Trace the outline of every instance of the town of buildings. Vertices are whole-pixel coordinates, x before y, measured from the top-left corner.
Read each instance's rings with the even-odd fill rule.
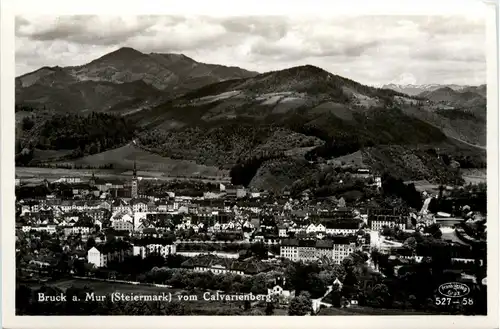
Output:
[[[93,176],[87,181],[80,178],[65,177],[49,183],[46,179],[42,184],[52,191],[44,197],[16,198],[17,217],[16,228],[26,234],[35,231],[68,238],[77,234],[85,241],[91,238],[95,240],[96,244],[87,250],[79,250],[78,257],[97,268],[105,268],[112,262],[123,262],[127,257],[138,256],[145,259],[148,255],[158,255],[166,258],[170,255],[182,255],[190,258],[181,264],[186,270],[219,274],[230,273],[248,276],[272,270],[272,263],[285,259],[296,262],[328,261],[337,264],[356,251],[368,252],[374,249],[393,258],[422,261],[429,251],[410,252],[400,243],[381,236],[380,232],[386,228],[396,228],[402,231],[411,232],[423,225],[432,225],[436,219],[408,212],[365,207],[347,207],[343,198],[333,204],[313,202],[306,191],[298,198],[292,198],[287,194],[269,199],[265,191],[255,191],[228,184],[220,184],[218,191],[207,191],[200,197],[177,195],[172,191],[162,196],[141,194],[135,164],[131,182],[104,181]],[[270,249],[265,259],[245,256],[245,252],[237,250],[222,252],[209,251],[202,245],[235,245],[248,246],[258,242]],[[453,257],[454,261],[475,262],[475,257],[465,245],[457,242]],[[270,290],[269,294],[284,294],[292,297],[294,293],[278,286]],[[106,233],[111,231],[117,239],[112,243],[108,243]],[[64,198],[59,187],[63,185],[67,194]]]

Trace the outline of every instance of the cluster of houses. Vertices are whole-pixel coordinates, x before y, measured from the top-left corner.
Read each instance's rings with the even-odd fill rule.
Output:
[[[360,246],[358,233],[361,227],[368,225],[372,229],[379,229],[385,226],[398,226],[405,227],[408,215],[375,214],[368,216],[368,211],[356,210],[344,207],[332,208],[317,206],[304,206],[300,201],[287,198],[269,204],[248,199],[244,200],[209,199],[180,196],[171,193],[169,199],[145,198],[94,200],[64,200],[56,198],[23,200],[18,200],[18,228],[24,232],[37,231],[44,231],[51,234],[62,231],[65,235],[78,234],[87,237],[93,235],[98,231],[112,228],[116,232],[123,232],[132,237],[160,237],[166,232],[176,233],[180,230],[190,230],[195,233],[214,234],[221,232],[242,232],[246,242],[262,242],[268,245],[276,245],[280,247],[280,256],[295,261],[311,261],[327,257],[338,263]],[[113,251],[97,246],[88,251],[88,261],[98,267],[105,267],[109,261],[123,259],[124,255],[139,255],[144,257],[153,252],[165,256],[177,253],[177,243],[153,242],[134,245],[125,250]],[[346,201],[340,200],[340,204],[344,206]],[[229,186],[224,186],[226,192]]]

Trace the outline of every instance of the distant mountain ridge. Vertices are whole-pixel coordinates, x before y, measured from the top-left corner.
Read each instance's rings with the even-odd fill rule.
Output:
[[[461,91],[472,88],[480,89],[487,86],[486,85],[474,86],[465,85],[449,84],[420,84],[422,85],[414,84],[398,84],[390,83],[392,84],[387,84],[382,87],[383,88],[394,90],[411,96],[416,96],[424,92],[433,91],[445,87],[452,89],[455,91]]]
[[[425,91],[419,94],[418,96],[426,98],[434,102],[443,102],[456,107],[465,107],[482,106],[486,106],[486,97],[481,95],[481,89],[478,93],[478,87],[466,87],[458,91],[453,89],[449,87],[443,87],[430,91]],[[486,91],[484,88],[484,94]]]
[[[44,105],[58,110],[71,111],[87,110],[98,111],[103,111],[116,106],[123,102],[131,102],[134,106],[155,104],[160,94],[162,99],[173,97],[209,84],[230,79],[245,78],[255,76],[258,72],[252,72],[236,67],[201,63],[181,54],[145,54],[129,47],[124,47],[107,54],[84,65],[71,67],[44,67],[33,72],[25,74],[16,78],[16,104],[33,106]],[[134,84],[140,87],[144,94],[114,99],[113,94],[126,94],[126,84]],[[86,89],[86,95],[66,94],[67,89]],[[103,105],[93,101],[88,102],[84,98],[96,99],[109,98]],[[145,91],[148,86],[149,92]]]
[[[483,148],[486,126],[482,115],[484,98],[479,93],[482,87],[468,87],[462,92],[442,87],[413,96],[388,88],[373,88],[309,64],[260,74],[235,68],[199,63],[183,55],[165,54],[144,54],[133,49],[127,48],[106,55],[83,66],[64,68],[43,68],[16,79],[16,101],[31,101],[64,112],[75,111],[80,114],[92,111],[119,114],[127,122],[133,123],[135,145],[142,150],[175,160],[188,161],[222,170],[238,169],[244,180],[262,188],[271,184],[277,188],[292,184],[310,170],[322,170],[319,163],[359,152],[367,159],[367,165],[379,170],[389,164],[399,176],[407,180],[422,177],[431,181],[453,181],[458,173],[444,162],[436,150],[464,163],[474,160],[482,165],[485,152]],[[90,155],[95,150],[106,151],[131,141],[118,135],[111,143],[96,130],[95,135],[103,140],[94,140],[82,129],[79,136],[72,136],[61,125],[50,123],[43,136],[35,128],[45,125],[36,118],[34,129],[20,120],[21,131],[19,149],[44,147],[47,152],[55,145],[78,144],[78,140],[86,141],[73,154]],[[450,106],[450,102],[457,102],[457,107]]]

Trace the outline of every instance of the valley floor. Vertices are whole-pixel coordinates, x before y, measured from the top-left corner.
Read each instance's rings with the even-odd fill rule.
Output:
[[[83,168],[96,168],[111,165],[113,169],[74,169],[30,167],[16,167],[16,177],[21,179],[26,183],[35,183],[40,182],[45,178],[49,180],[63,176],[84,177],[90,177],[93,171],[100,178],[130,180],[134,161],[139,169],[138,174],[142,179],[166,180],[185,179],[207,182],[226,182],[230,180],[228,171],[211,166],[200,165],[192,161],[172,159],[148,152],[130,143],[125,146],[99,153],[72,160],[62,161],[48,161],[52,166],[63,165],[79,166]],[[66,155],[58,151],[43,151],[37,150],[34,157],[47,160],[58,155]]]
[[[16,177],[21,179],[25,183],[39,183],[45,179],[50,180],[58,179],[63,176],[70,177],[85,177],[89,178],[92,174],[93,171],[96,176],[109,179],[130,180],[132,176],[132,171],[127,171],[112,169],[72,169],[25,167],[16,167]],[[138,176],[145,180],[152,179],[160,181],[178,180],[190,180],[206,182],[228,182],[230,179],[226,176],[198,178],[194,177],[174,176],[165,173],[153,171],[138,171]]]

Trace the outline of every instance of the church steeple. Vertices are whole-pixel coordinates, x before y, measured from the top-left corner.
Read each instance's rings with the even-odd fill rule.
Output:
[[[136,161],[134,160],[133,176],[132,180],[131,191],[131,197],[133,198],[137,198],[138,196],[138,185],[137,174]]]
[[[89,185],[92,187],[94,187],[96,183],[95,173],[96,172],[92,171],[92,176],[90,180],[89,181]]]

